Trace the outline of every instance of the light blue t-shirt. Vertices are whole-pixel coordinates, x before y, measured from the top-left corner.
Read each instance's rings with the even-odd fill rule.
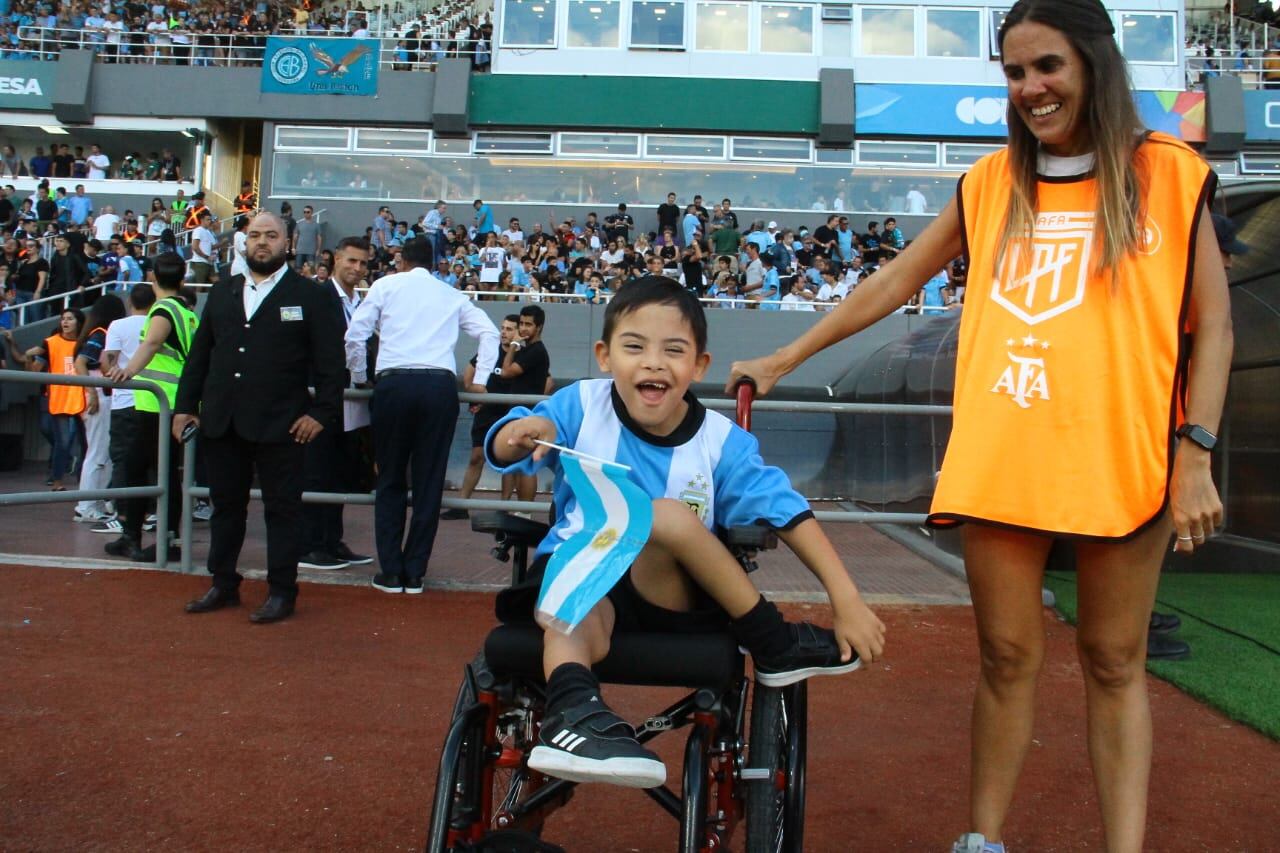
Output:
[[[696,238],[696,233],[700,227],[700,221],[696,214],[692,213],[686,213],[683,218],[682,225],[683,229],[684,245],[689,247]]]
[[[759,306],[759,310],[766,311],[778,311],[781,307],[781,297],[780,276],[775,268],[766,268],[763,283],[760,290],[763,300]]]
[[[80,225],[84,224],[93,209],[93,205],[92,198],[87,195],[72,195],[68,197],[68,208],[71,220],[75,224]]]
[[[924,291],[924,307],[946,307],[943,292],[948,282],[945,272],[940,272],[926,282],[923,287]]]
[[[481,234],[495,231],[493,214],[490,206],[486,204],[482,204],[476,211],[475,217],[477,234]]]
[[[852,230],[836,230],[838,245],[838,249],[841,259],[847,261],[851,259],[853,254],[853,237],[854,235]]]
[[[553,492],[553,527],[537,549],[537,556],[548,554],[582,527],[583,514],[563,477],[558,451],[550,453],[536,464],[530,456],[505,468],[494,463],[490,444],[506,422],[533,414],[550,419],[557,429],[557,444],[631,467],[629,478],[653,499],[672,498],[689,505],[709,530],[763,524],[779,529],[789,529],[812,515],[806,499],[794,490],[784,472],[762,462],[756,438],[717,412],[708,410],[689,394],[689,412],[682,424],[669,436],[649,436],[630,418],[610,379],[583,380],[560,390],[531,409],[517,406],[490,429],[484,442],[487,463],[503,473],[533,474],[550,465],[555,473]]]

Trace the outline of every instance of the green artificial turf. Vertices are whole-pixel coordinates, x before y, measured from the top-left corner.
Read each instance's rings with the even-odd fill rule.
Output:
[[[1157,597],[1157,610],[1179,614],[1183,624],[1176,636],[1191,645],[1191,658],[1185,661],[1148,663],[1149,671],[1236,719],[1280,741],[1280,575],[1202,574],[1166,573],[1162,578]],[[1056,595],[1056,607],[1072,624],[1076,622],[1077,603],[1075,574],[1054,572],[1046,575],[1045,584]]]

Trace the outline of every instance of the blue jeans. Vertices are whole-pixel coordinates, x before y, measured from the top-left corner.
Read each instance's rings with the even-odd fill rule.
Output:
[[[52,461],[51,477],[56,481],[61,480],[71,467],[79,434],[77,425],[79,420],[77,415],[51,415]]]

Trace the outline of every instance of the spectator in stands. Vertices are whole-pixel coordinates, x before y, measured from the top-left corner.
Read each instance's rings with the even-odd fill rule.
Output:
[[[907,212],[913,215],[922,215],[926,213],[927,199],[918,187],[912,187],[908,192],[906,196]]]
[[[380,259],[385,255],[390,244],[393,228],[393,218],[390,208],[382,205],[378,210],[372,222],[370,236],[371,248]]]
[[[60,234],[53,239],[55,251],[49,263],[49,271],[47,295],[51,296],[75,293],[74,301],[77,305],[83,301],[83,290],[90,282],[88,266],[82,252],[72,252],[70,235]]]
[[[486,235],[495,231],[494,216],[491,207],[478,198],[473,201],[475,236],[477,240],[483,240]]]
[[[346,334],[347,364],[357,384],[367,381],[367,341],[374,332],[379,334],[378,375],[373,404],[375,453],[378,470],[375,528],[380,571],[373,581],[374,588],[391,593],[421,594],[439,519],[440,502],[451,439],[458,413],[454,347],[459,329],[480,341],[476,376],[488,376],[495,367],[499,334],[487,315],[467,299],[431,275],[432,251],[424,237],[408,241],[400,255],[400,271],[375,282],[354,316]],[[413,466],[413,512],[407,538],[404,533],[409,466]],[[485,386],[476,384],[467,390],[483,392]]]
[[[105,388],[85,388],[86,406],[81,416],[85,439],[85,451],[80,471],[79,490],[104,490],[110,483],[112,470],[109,452],[110,398]],[[106,294],[99,297],[90,308],[76,343],[74,370],[77,375],[101,377],[102,355],[105,348],[108,327],[125,314],[123,302],[116,295]],[[74,510],[74,521],[100,523],[111,517],[105,500],[81,500]]]
[[[69,144],[63,144],[59,146],[55,145],[51,146],[51,150],[55,148],[59,150],[52,158],[52,177],[57,178],[71,178],[75,159],[71,152]]]
[[[31,176],[39,178],[47,178],[51,176],[53,163],[52,159],[44,153],[44,147],[36,146],[34,154],[29,163]]]
[[[110,160],[97,144],[92,144],[90,148],[90,153],[86,160],[88,178],[99,180],[107,178],[110,165]]]
[[[144,227],[146,236],[149,240],[158,238],[160,234],[168,225],[168,214],[164,207],[163,200],[156,196],[151,202],[150,208],[147,213]]]
[[[181,165],[181,159],[169,149],[165,147],[160,162],[160,175],[159,180],[180,182],[182,180]],[[199,193],[194,197],[203,198]]]
[[[431,210],[424,216],[423,223],[425,235],[433,249],[433,257],[440,260],[445,255],[446,241],[446,234],[445,225],[447,205],[443,200],[437,200]]]
[[[95,238],[101,242],[108,243],[118,232],[123,219],[115,213],[113,206],[105,205],[100,213],[92,219],[92,224]]]
[[[191,235],[190,279],[192,283],[210,283],[216,265],[215,252],[216,237],[211,230],[212,214],[206,209],[198,214],[197,225]]]
[[[884,228],[881,241],[881,251],[883,259],[897,256],[906,246],[905,238],[894,217],[887,217],[884,222]]]
[[[261,212],[252,219],[248,233],[248,275],[211,290],[179,384],[173,430],[178,437],[189,423],[198,425],[206,456],[213,511],[208,567],[214,581],[208,593],[186,606],[189,613],[202,613],[238,603],[241,578],[236,567],[244,537],[249,493],[256,469],[263,492],[268,544],[268,598],[249,618],[258,623],[281,621],[295,612],[297,563],[302,553],[304,446],[325,429],[339,429],[343,388],[341,318],[333,291],[316,287],[287,266],[285,224],[275,213]]]
[[[295,267],[299,267],[307,263],[315,264],[322,247],[320,224],[314,219],[314,208],[310,205],[305,205],[303,209],[303,218],[296,221],[291,251],[294,255]]]
[[[70,220],[72,224],[78,226],[86,224],[93,212],[94,208],[92,198],[87,195],[83,184],[76,184],[74,194],[69,198],[68,203],[70,214]]]
[[[880,261],[882,253],[881,235],[879,231],[879,222],[874,220],[867,223],[867,231],[862,235],[861,239],[863,260],[865,265],[875,267]]]
[[[73,471],[75,454],[79,435],[79,416],[86,410],[86,388],[66,385],[49,385],[47,393],[48,412],[51,420],[52,453],[50,474],[52,491],[65,491],[64,477]],[[62,311],[56,333],[46,338],[42,343],[24,352],[13,346],[12,333],[6,329],[3,334],[9,345],[10,355],[17,364],[28,370],[75,376],[75,350],[84,319],[79,309],[69,308]]]
[[[541,339],[545,323],[545,313],[540,306],[528,305],[519,310],[517,336],[504,347],[501,362],[496,369],[499,376],[507,382],[508,393],[524,395],[550,394],[552,390],[549,353]],[[524,501],[532,501],[536,495],[537,477],[530,475],[510,475],[513,481],[517,499]],[[509,481],[504,477],[503,493],[504,497],[510,494]]]
[[[28,302],[41,299],[47,295],[49,264],[40,254],[38,241],[33,237],[23,240],[23,247],[18,256],[19,261],[16,270],[10,273],[16,276],[15,288],[15,303],[19,305]],[[47,307],[41,304],[30,307],[25,313],[25,322],[33,322],[43,319],[47,313]]]
[[[232,236],[232,256],[230,268],[228,274],[233,277],[238,275],[242,276],[247,274],[249,270],[247,263],[247,231],[250,219],[248,215],[241,214],[234,220],[234,232]]]
[[[341,422],[332,429],[323,429],[305,449],[306,487],[307,491],[350,493],[368,491],[370,486],[367,446],[371,419],[368,400],[343,400]],[[299,567],[332,570],[373,563],[372,557],[354,552],[344,541],[343,504],[304,504],[303,511],[307,534]],[[334,293],[341,313],[341,329],[344,334],[362,299],[357,288],[363,286],[367,277],[370,248],[362,238],[348,237],[339,242],[334,253],[335,265],[331,278],[327,277],[320,284]],[[354,388],[348,375],[347,386]]]
[[[27,169],[21,158],[19,158],[13,145],[5,145],[0,156],[0,177],[27,177]]]
[[[664,235],[668,233],[675,235],[679,227],[679,221],[682,212],[676,203],[676,192],[669,192],[665,203],[657,207],[658,235]]]

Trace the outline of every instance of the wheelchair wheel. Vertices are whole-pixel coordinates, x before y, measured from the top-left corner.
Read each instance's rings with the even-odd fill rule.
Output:
[[[756,684],[751,711],[750,736],[747,766],[755,770],[771,770],[768,779],[754,780],[747,785],[746,808],[746,853],[799,853],[803,846],[807,697],[806,685],[802,682],[785,688],[772,688]]]
[[[436,808],[429,833],[428,853],[520,849],[556,849],[539,845],[543,816],[538,814],[515,818],[511,810],[535,789],[540,780],[525,767],[524,757],[532,746],[532,727],[528,702],[502,702],[491,734],[487,718],[475,727],[468,727],[455,757],[443,756],[437,784]],[[455,701],[453,719],[455,724],[477,701],[473,679],[464,678]],[[482,652],[472,663],[473,674],[484,671],[485,663]],[[446,796],[440,789],[454,779],[451,792]],[[528,848],[516,843],[522,837]],[[441,813],[441,803],[446,804],[446,813]]]

